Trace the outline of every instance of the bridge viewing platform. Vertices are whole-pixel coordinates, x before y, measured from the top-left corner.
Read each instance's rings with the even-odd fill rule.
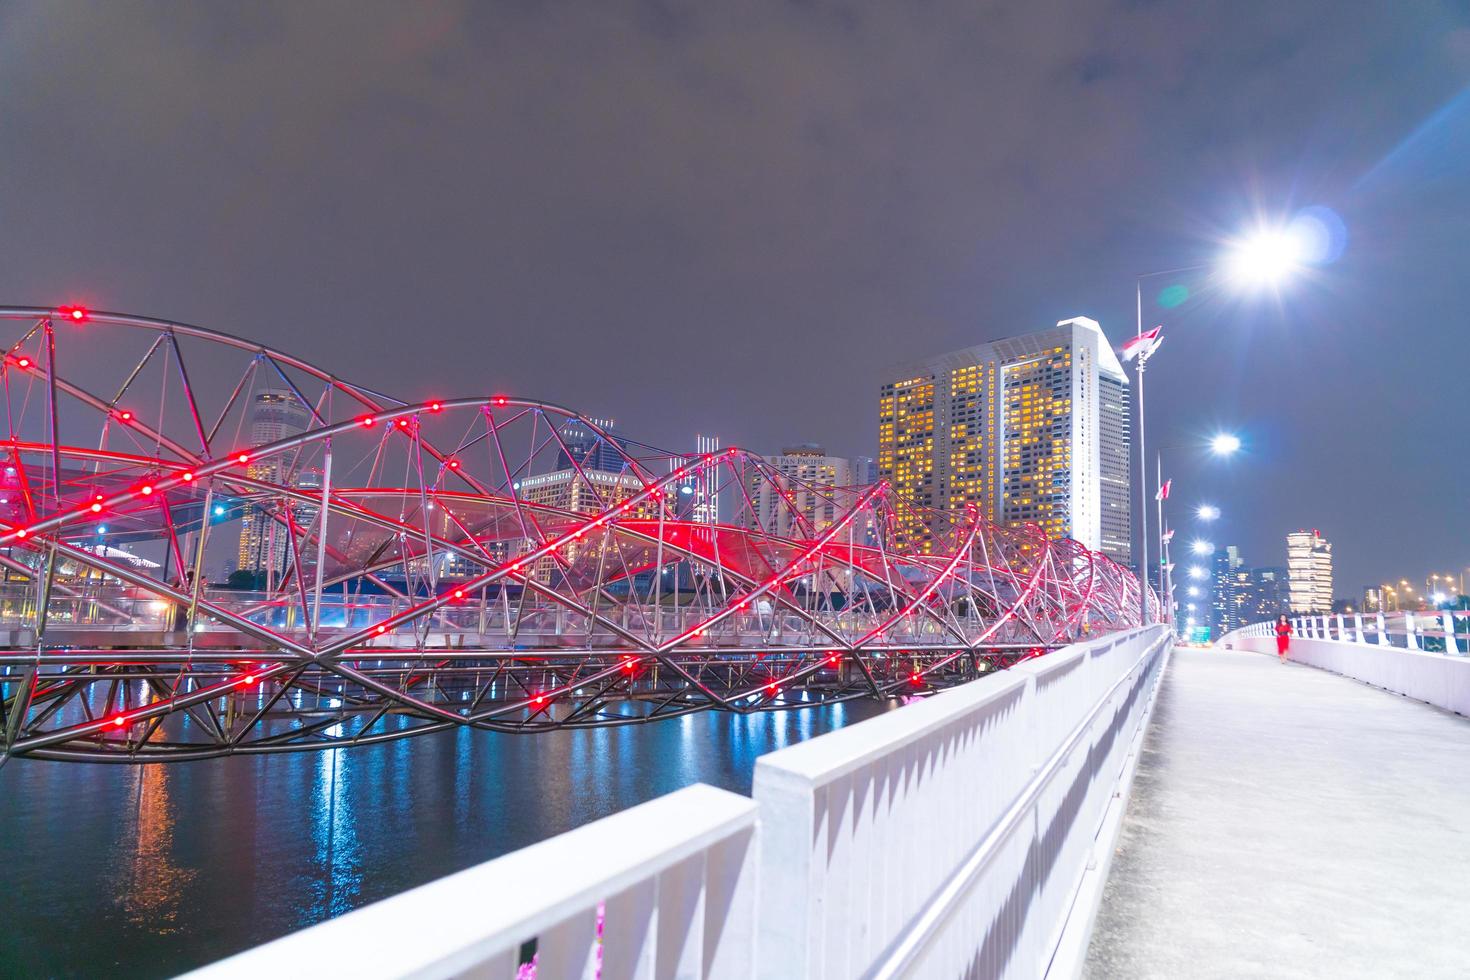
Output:
[[[1164,676],[1089,949],[1086,974],[1093,977],[1250,976],[1418,977],[1470,975],[1470,945],[1463,936],[1470,913],[1470,839],[1469,720],[1444,710],[1294,662],[1279,666],[1275,656],[1218,647],[1207,650],[1177,649]],[[1350,644],[1298,639],[1294,648],[1342,647]],[[1391,648],[1380,651],[1390,657],[1446,657]]]

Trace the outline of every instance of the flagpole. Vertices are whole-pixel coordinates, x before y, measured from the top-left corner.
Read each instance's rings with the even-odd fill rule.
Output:
[[[1147,598],[1148,592],[1148,540],[1146,490],[1147,485],[1146,466],[1144,377],[1148,353],[1140,349],[1137,370],[1139,469],[1140,479],[1139,486],[1140,552],[1138,565],[1140,581],[1140,625],[1147,625],[1149,621]],[[1142,277],[1136,279],[1136,341],[1141,343],[1142,333],[1142,308],[1141,291]]]
[[[1163,616],[1167,623],[1173,616],[1172,593],[1172,578],[1168,563],[1168,542],[1165,537],[1163,510],[1163,503],[1165,495],[1162,473],[1162,449],[1156,453],[1157,470],[1156,497],[1158,512],[1159,548],[1161,573],[1160,581],[1164,604]]]

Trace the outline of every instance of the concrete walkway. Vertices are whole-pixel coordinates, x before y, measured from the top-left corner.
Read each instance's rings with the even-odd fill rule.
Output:
[[[1470,720],[1324,672],[1244,652],[1178,650],[1165,674],[1090,948],[1085,975],[1091,978],[1268,977],[1470,977]]]

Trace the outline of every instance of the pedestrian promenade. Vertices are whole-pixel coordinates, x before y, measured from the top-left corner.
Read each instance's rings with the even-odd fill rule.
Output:
[[[1265,977],[1470,977],[1470,720],[1319,670],[1247,652],[1179,649],[1166,670],[1090,946],[1085,975],[1092,978]]]

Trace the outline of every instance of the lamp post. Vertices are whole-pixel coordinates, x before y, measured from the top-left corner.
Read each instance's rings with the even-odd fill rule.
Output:
[[[1308,257],[1309,245],[1293,227],[1259,227],[1230,244],[1219,263],[1219,269],[1235,283],[1256,287],[1276,285],[1302,266]],[[1140,554],[1138,566],[1140,573],[1140,622],[1148,623],[1148,538],[1146,488],[1145,372],[1150,351],[1145,347],[1139,354],[1136,372],[1138,397],[1139,493]],[[1135,276],[1136,340],[1141,342],[1143,337],[1142,288],[1144,280],[1199,271],[1212,268],[1212,264],[1196,264],[1176,268],[1143,273]],[[1161,586],[1166,565],[1163,559],[1164,545],[1160,542]],[[1164,532],[1160,513],[1160,536]]]
[[[1172,621],[1174,613],[1173,582],[1169,558],[1169,546],[1170,535],[1163,516],[1163,494],[1162,457],[1165,452],[1188,447],[1177,444],[1163,447],[1156,451],[1157,483],[1156,499],[1158,510],[1158,521],[1161,575],[1160,582],[1162,588],[1165,615]],[[1218,457],[1229,457],[1242,447],[1242,440],[1234,433],[1218,433],[1209,440],[1208,447],[1211,454]],[[1212,505],[1203,505],[1196,510],[1196,517],[1203,522],[1209,522],[1219,518],[1220,510]],[[1206,543],[1198,540],[1192,546],[1193,554],[1200,555],[1206,553],[1199,550],[1199,545]],[[1206,551],[1213,552],[1213,544]]]

